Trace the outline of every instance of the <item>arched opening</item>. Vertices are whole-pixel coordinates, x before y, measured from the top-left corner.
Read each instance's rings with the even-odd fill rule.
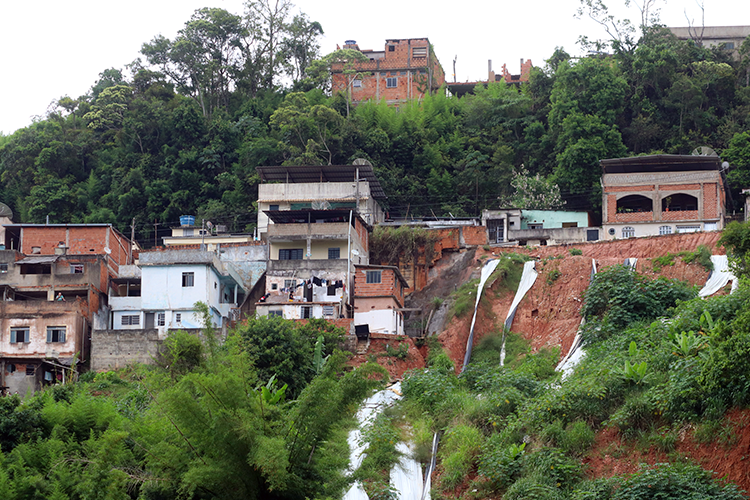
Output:
[[[682,193],[678,193],[667,196],[662,199],[662,211],[694,211],[698,209],[698,200],[696,197]]]
[[[617,212],[620,213],[643,212],[651,212],[653,209],[653,204],[651,199],[640,195],[629,195],[617,200]]]

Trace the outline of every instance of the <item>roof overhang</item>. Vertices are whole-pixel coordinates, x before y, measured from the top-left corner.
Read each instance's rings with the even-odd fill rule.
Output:
[[[14,263],[17,265],[28,264],[52,264],[56,262],[59,258],[59,256],[37,256],[39,257],[32,256],[28,256]]]
[[[604,174],[647,172],[701,171],[721,170],[721,159],[717,156],[691,155],[649,155],[626,158],[622,158],[599,160]]]
[[[372,165],[364,164],[360,165],[337,165],[315,166],[260,166],[256,168],[262,182],[301,183],[342,182],[352,182],[357,180],[368,181],[372,197],[379,200],[387,198],[373,169]]]

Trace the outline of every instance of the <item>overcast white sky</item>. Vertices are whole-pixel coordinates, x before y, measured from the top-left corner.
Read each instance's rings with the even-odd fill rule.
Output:
[[[86,93],[97,79],[100,72],[111,67],[120,68],[138,57],[141,45],[160,33],[172,39],[197,8],[220,7],[236,14],[244,13],[244,0],[131,0],[125,3],[102,0],[0,0],[0,49],[2,56],[0,79],[0,132],[8,134],[31,123],[34,116],[43,116],[50,103],[65,95],[76,97]],[[328,0],[295,0],[296,8],[322,24],[325,34],[321,44],[323,53],[330,52],[347,39],[355,39],[362,49],[383,49],[385,38],[406,38],[429,37],[448,77],[452,74],[452,60],[457,55],[457,81],[473,81],[487,79],[487,62],[490,58],[497,73],[505,62],[511,74],[520,72],[520,59],[531,59],[535,65],[542,65],[558,45],[575,55],[580,52],[575,43],[580,33],[596,39],[607,37],[592,20],[573,18],[580,0],[496,1],[446,1],[382,0],[378,2],[335,2]],[[750,25],[750,3],[746,0],[705,0],[705,26],[728,25]],[[669,26],[687,26],[685,11],[695,24],[700,24],[701,13],[696,0],[670,0],[660,4],[662,22]],[[606,0],[621,17],[639,18],[638,10],[622,8],[623,0]]]

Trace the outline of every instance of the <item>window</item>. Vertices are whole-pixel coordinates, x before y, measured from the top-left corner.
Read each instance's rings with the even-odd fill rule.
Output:
[[[175,316],[175,320],[177,324],[181,323],[181,313],[176,313]]]
[[[29,327],[17,327],[10,329],[10,343],[29,343],[30,330]]]
[[[672,227],[670,226],[660,226],[659,230],[659,234],[661,235],[665,235],[672,234]]]
[[[303,249],[279,249],[279,260],[302,260],[303,256]]]
[[[539,223],[529,223],[528,225],[528,229],[543,229],[543,224]]]
[[[160,312],[158,313],[157,314],[157,320],[156,322],[157,326],[165,326],[166,322],[166,317],[165,312]]]
[[[701,226],[677,226],[676,228],[676,232],[679,233],[690,233],[697,232],[701,230]]]
[[[217,289],[218,286],[216,282],[214,284],[214,289]]]
[[[83,274],[84,272],[84,265],[82,264],[71,264],[70,266],[70,270],[71,274]]]
[[[361,88],[362,86],[362,80],[360,79],[354,79],[352,83],[352,87],[357,88]]]
[[[330,285],[328,286],[327,287],[327,296],[335,296],[336,294],[336,289],[335,285]]]
[[[397,86],[397,78],[395,77],[389,77],[387,78],[386,79],[386,88],[396,88]]]
[[[622,237],[625,238],[630,238],[635,236],[635,231],[633,227],[623,227],[622,230]]]
[[[183,272],[182,275],[182,287],[193,287],[194,285],[194,273],[192,272]]]
[[[278,283],[272,283],[271,286],[271,290],[278,290]]]
[[[7,273],[8,271],[8,264],[6,263],[0,263],[0,273]]]
[[[328,259],[331,260],[336,259],[340,259],[340,248],[329,248],[328,251]]]
[[[140,324],[140,315],[123,315],[121,318],[121,325],[126,326],[136,326]]]
[[[722,48],[725,50],[734,50],[735,46],[734,42],[725,42]]]
[[[41,254],[41,247],[37,246],[32,246],[32,254]]]
[[[273,204],[269,205],[269,211],[279,211],[279,205],[277,204]]]
[[[427,47],[413,47],[412,50],[412,56],[416,58],[417,57],[426,57],[427,53]]]
[[[193,237],[194,235],[194,229],[190,228],[192,229],[184,229],[183,232],[183,236],[186,237]]]
[[[334,315],[334,306],[330,305],[325,305],[327,306],[323,306],[323,316],[330,317]]]
[[[268,317],[282,317],[283,315],[283,314],[282,310],[269,310],[268,315]]]
[[[304,319],[310,319],[312,316],[312,307],[310,306],[302,306],[301,309],[301,318]]]
[[[47,343],[64,343],[66,340],[66,326],[61,326],[59,327],[47,327]]]
[[[290,289],[295,287],[296,285],[296,280],[286,279],[284,281],[284,288],[286,289]]]
[[[35,365],[26,365],[26,374],[27,376],[31,376],[35,375],[36,367]]]
[[[391,52],[395,51],[395,46],[393,45],[389,45],[388,47],[388,51]]]
[[[366,271],[366,283],[369,284],[377,284],[381,283],[382,275],[382,271]]]

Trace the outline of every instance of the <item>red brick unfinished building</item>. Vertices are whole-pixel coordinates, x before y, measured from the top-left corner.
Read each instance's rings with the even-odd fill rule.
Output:
[[[602,183],[603,191],[603,226],[605,235],[609,239],[689,232],[721,230],[724,226],[725,204],[725,190],[721,172],[721,161],[718,156],[688,155],[651,155],[638,157],[600,160],[603,171]]]
[[[354,40],[348,40],[343,48],[361,51],[370,60],[355,63],[353,74],[345,69],[343,64],[333,64],[332,69],[332,92],[344,92],[355,102],[371,100],[384,100],[389,104],[399,104],[411,99],[419,99],[436,90],[445,82],[445,74],[427,38],[412,38],[410,39],[386,39],[384,51],[361,50]]]

